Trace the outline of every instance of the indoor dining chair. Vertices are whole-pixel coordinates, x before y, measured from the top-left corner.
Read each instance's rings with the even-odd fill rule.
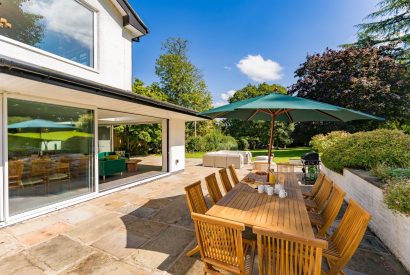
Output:
[[[310,199],[311,199],[316,196],[323,182],[323,180],[325,176],[322,172],[320,172],[314,184],[314,185],[309,188],[311,190],[302,190],[302,194],[305,198]],[[305,187],[307,187],[306,185]]]
[[[227,193],[232,189],[232,185],[228,176],[226,168],[224,168],[219,170],[219,174],[221,179],[222,185],[225,191],[225,193]]]
[[[215,204],[223,197],[219,187],[218,184],[215,173],[212,173],[212,174],[206,177],[205,178],[206,184],[208,191],[208,193],[211,199],[213,204]]]
[[[312,239],[270,230],[266,228],[258,227],[254,227],[253,231],[257,236],[258,260],[258,273],[265,275],[283,274],[288,275],[301,274],[306,275],[315,274],[313,275],[321,274],[322,255],[323,249],[327,248],[327,243],[325,240],[317,239]]]
[[[185,187],[187,201],[189,209],[191,214],[194,213],[205,214],[208,210],[209,209],[206,203],[202,190],[201,185],[201,181],[198,181],[194,183]],[[199,252],[199,247],[198,244],[195,248],[185,254],[189,257],[193,255],[198,252]]]
[[[235,166],[232,164],[228,166],[229,171],[232,179],[233,184],[236,185],[239,183],[240,183],[240,181],[236,172]]]
[[[348,207],[338,227],[328,240],[328,248],[323,251],[323,255],[329,266],[329,270],[323,273],[334,275],[343,273],[343,269],[349,261],[356,251],[364,235],[369,222],[372,216],[356,202],[352,199],[350,199]]]
[[[306,199],[304,201],[306,206],[309,211],[320,212],[328,199],[331,193],[333,184],[332,185],[332,181],[325,177],[321,186],[316,196],[311,199],[312,200]]]
[[[194,220],[196,236],[200,250],[201,258],[204,264],[203,274],[222,274],[215,269],[215,267],[234,274],[252,274],[255,252],[256,242],[243,239],[242,232],[246,229],[244,224],[204,215],[193,213],[191,218]]]
[[[335,220],[340,210],[343,203],[344,198],[346,194],[340,187],[334,184],[333,189],[330,196],[328,201],[323,209],[320,213],[308,212],[310,221],[312,225],[318,229],[317,236],[320,237],[325,237],[328,230]]]

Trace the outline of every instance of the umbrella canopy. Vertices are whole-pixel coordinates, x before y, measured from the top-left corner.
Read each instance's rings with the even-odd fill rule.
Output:
[[[70,125],[58,123],[52,121],[40,119],[35,119],[22,122],[21,122],[8,125],[8,129],[25,129],[29,128],[46,129],[75,129],[75,127]]]
[[[256,97],[232,103],[205,111],[199,114],[208,116],[212,118],[227,118],[243,120],[261,120],[272,121],[271,125],[268,165],[270,169],[272,143],[274,130],[274,121],[290,122],[317,121],[346,121],[367,119],[376,120],[385,120],[381,118],[361,112],[337,106],[303,98],[276,93]]]
[[[318,121],[346,121],[366,119],[381,120],[385,119],[361,112],[333,105],[307,99],[276,93],[272,93],[267,95],[252,98],[236,102],[202,112],[201,114],[214,118],[229,118],[243,120],[264,120],[271,121],[274,114],[274,120],[278,121],[289,122]]]

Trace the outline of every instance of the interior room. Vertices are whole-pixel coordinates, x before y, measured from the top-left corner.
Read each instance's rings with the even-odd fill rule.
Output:
[[[168,167],[164,167],[162,154],[164,145],[163,138],[167,134],[162,124],[166,125],[166,120],[148,116],[98,109],[98,147],[99,189],[102,191],[106,190],[134,182],[156,177],[166,173]]]

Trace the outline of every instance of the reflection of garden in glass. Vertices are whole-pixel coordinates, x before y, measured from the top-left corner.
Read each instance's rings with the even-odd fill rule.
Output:
[[[16,214],[83,195],[93,191],[93,155],[94,133],[93,128],[94,122],[93,111],[85,109],[13,99],[8,99],[8,144],[9,166],[9,184],[10,214]]]
[[[2,13],[7,16],[7,20],[12,24],[12,28],[0,28],[0,34],[18,41],[41,49],[93,68],[94,64],[93,65],[94,13],[90,10],[75,0],[15,0],[2,2],[1,9]]]

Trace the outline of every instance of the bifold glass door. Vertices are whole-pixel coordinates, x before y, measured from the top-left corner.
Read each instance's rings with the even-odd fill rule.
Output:
[[[8,173],[7,177],[8,185],[9,216],[11,216],[85,195],[94,192],[95,181],[94,168],[94,110],[9,98],[7,102],[7,129],[2,129],[7,132]]]
[[[4,191],[6,187],[5,181],[4,178],[4,165],[5,167],[4,158],[5,153],[4,142],[4,138],[3,125],[5,122],[5,115],[3,111],[3,95],[4,94],[0,93],[0,222],[4,221],[5,214],[4,209],[5,198]]]

